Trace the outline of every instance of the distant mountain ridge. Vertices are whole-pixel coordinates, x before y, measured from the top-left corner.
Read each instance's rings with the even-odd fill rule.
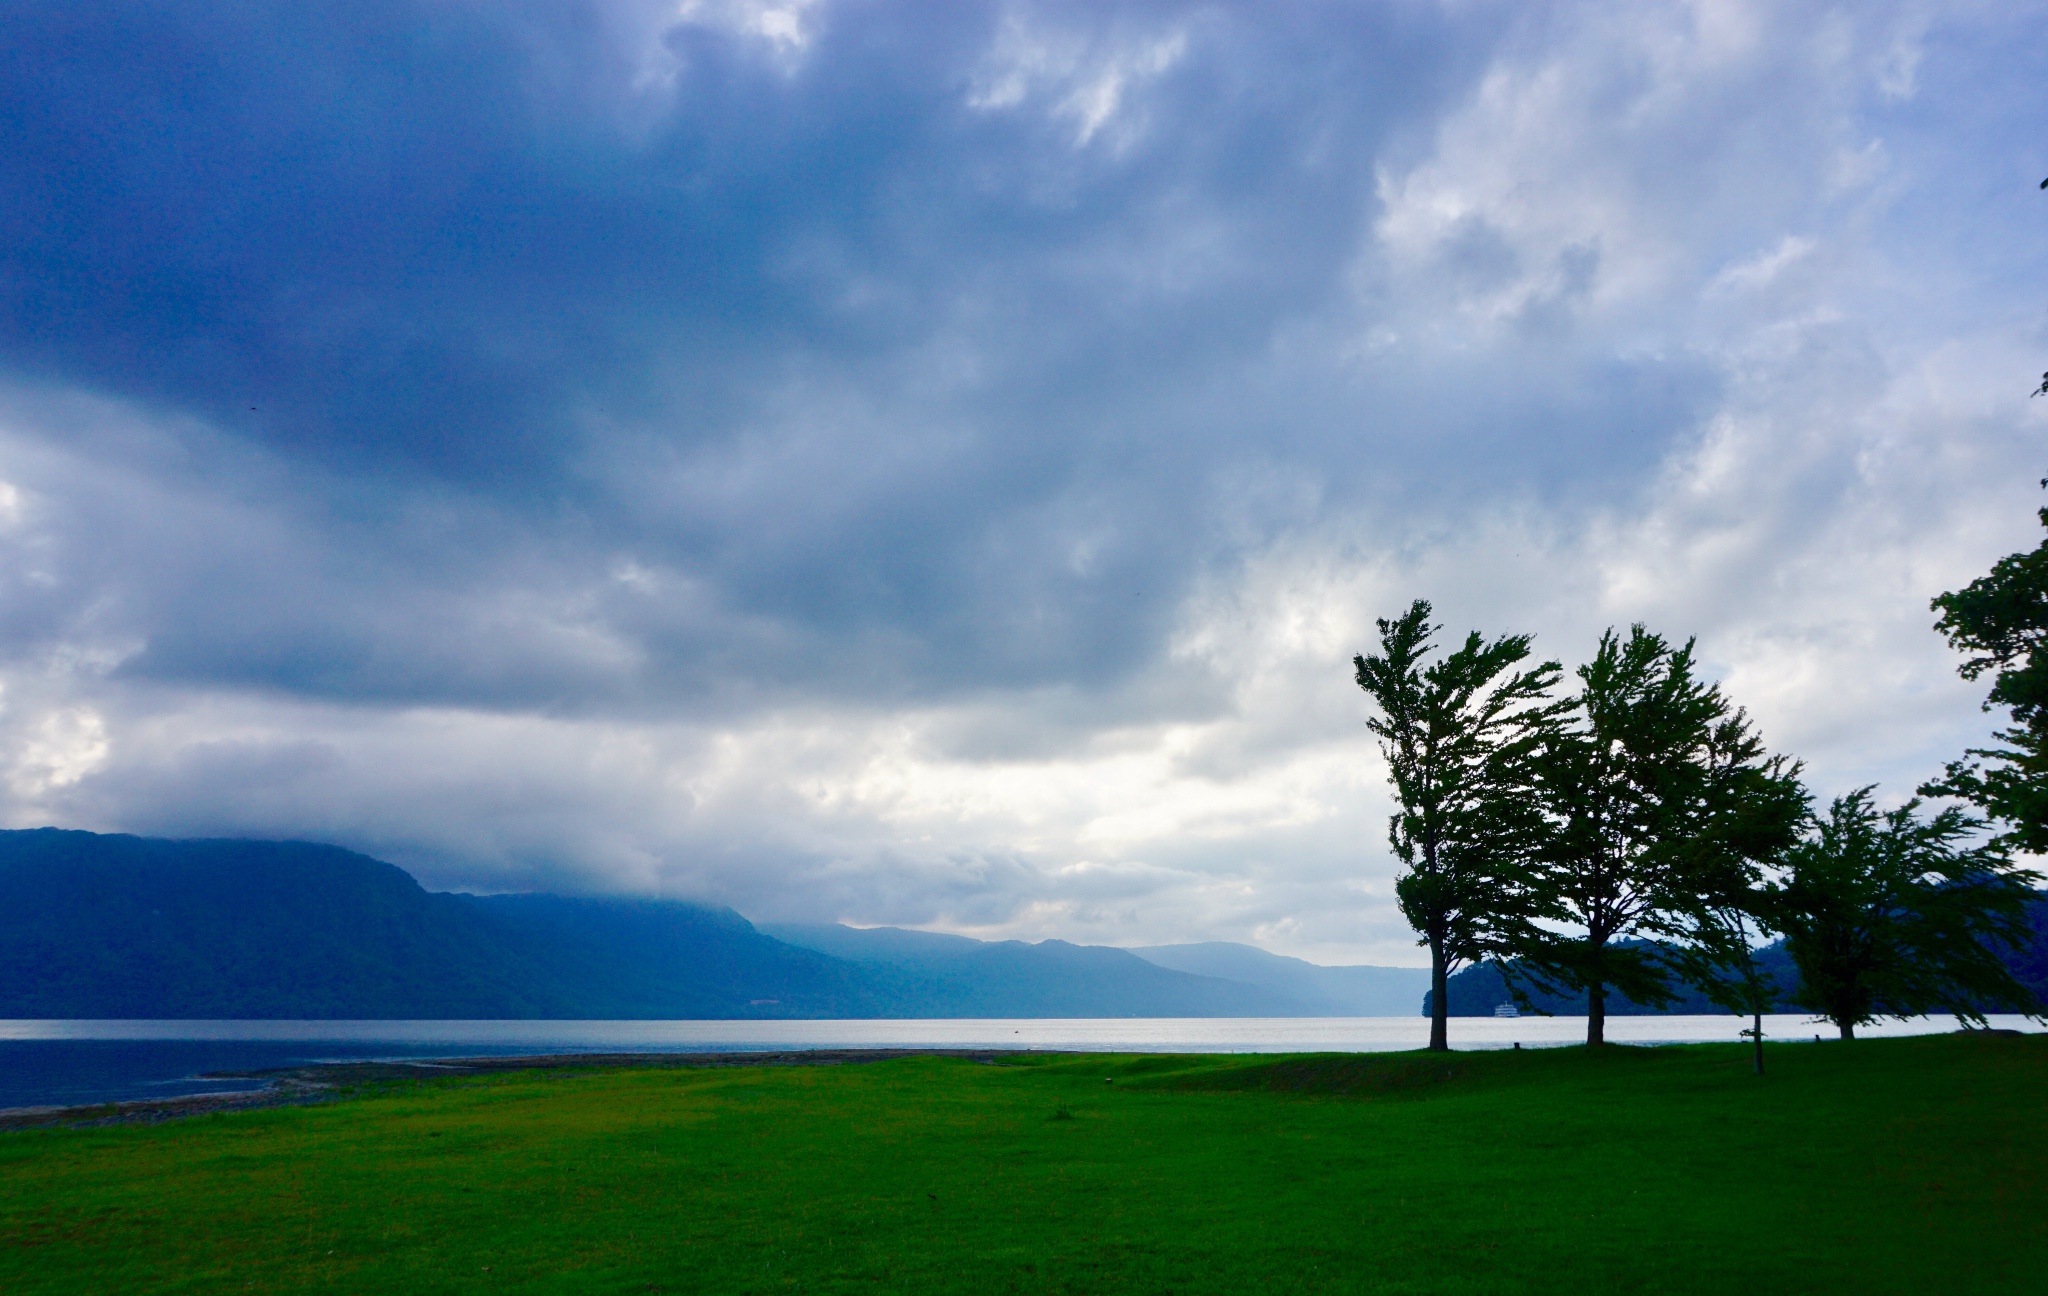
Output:
[[[1207,942],[1132,948],[1132,953],[1164,968],[1255,985],[1297,1002],[1302,1016],[1402,1016],[1414,1014],[1429,985],[1430,969],[1360,965],[1325,967],[1239,943]]]
[[[876,989],[845,963],[766,939],[731,910],[672,902],[429,893],[398,867],[336,847],[297,842],[177,841],[45,829],[0,832],[0,1016],[130,1018],[589,1018],[862,1016],[884,1007]]]
[[[0,1017],[19,1018],[696,1019],[1002,1016],[1294,1016],[1303,1006],[1263,986],[1172,970],[1124,950],[1064,943],[985,942],[925,932],[818,927],[800,941],[779,940],[728,908],[662,900],[428,893],[403,869],[342,848],[303,842],[153,839],[53,829],[0,831]],[[832,941],[859,945],[859,958],[833,953]]]
[[[985,942],[965,937],[886,927],[866,929],[824,924],[762,924],[758,930],[786,942],[868,967],[878,982],[928,1008],[933,1016],[988,1017],[1140,1016],[1304,1016],[1303,1005],[1265,987],[1163,968],[1127,950],[1049,940],[1034,944],[1015,941]],[[1088,1007],[1112,1000],[1121,1011],[1106,1014]]]

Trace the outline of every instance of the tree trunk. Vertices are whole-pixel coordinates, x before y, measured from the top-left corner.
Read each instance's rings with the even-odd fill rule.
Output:
[[[1448,1051],[1448,979],[1447,964],[1441,940],[1432,940],[1430,944],[1432,960],[1432,1007],[1429,1049],[1435,1051]]]
[[[1595,982],[1588,986],[1588,1010],[1587,1045],[1592,1046],[1604,1045],[1605,1007],[1605,986],[1599,982]]]
[[[1754,1043],[1754,1073],[1758,1075],[1764,1074],[1763,1051],[1762,1047],[1763,1033],[1761,1027],[1761,1013],[1757,1012],[1753,1017],[1753,1026],[1752,1031]]]
[[[1846,1021],[1840,1024],[1840,1038],[1843,1040],[1852,1040],[1855,1038],[1854,1033],[1854,1023]]]

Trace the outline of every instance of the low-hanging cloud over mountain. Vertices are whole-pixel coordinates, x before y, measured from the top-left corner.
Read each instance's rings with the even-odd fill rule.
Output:
[[[1239,938],[1329,961],[1416,961],[1391,899],[1384,784],[1348,665],[1379,617],[1429,596],[1451,629],[1526,630],[1569,664],[1611,623],[1697,636],[1715,673],[1825,793],[1873,780],[1899,796],[1989,725],[1935,634],[1926,601],[2033,540],[2044,419],[2026,395],[2048,360],[2043,6],[1338,4],[506,3],[387,2],[346,6],[17,4],[0,64],[0,788],[7,825],[326,839],[393,859],[438,887],[656,892],[725,901],[758,918],[878,922],[1117,943]]]

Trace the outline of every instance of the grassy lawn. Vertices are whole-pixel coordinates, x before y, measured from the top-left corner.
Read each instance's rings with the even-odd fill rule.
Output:
[[[1760,1080],[1739,1046],[1291,1058],[1107,1057],[994,1066],[933,1058],[839,1067],[625,1070],[498,1075],[371,1093],[331,1105],[204,1117],[165,1125],[0,1134],[0,1292],[1029,1292],[2013,1292],[2048,1283],[2048,1037],[1937,1037],[1776,1046]]]

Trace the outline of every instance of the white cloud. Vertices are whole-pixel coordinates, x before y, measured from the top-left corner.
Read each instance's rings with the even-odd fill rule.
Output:
[[[1754,291],[1769,286],[1789,267],[1803,259],[1814,250],[1815,242],[1810,238],[1787,234],[1769,251],[1728,267],[1717,274],[1707,290],[1711,293]]]
[[[29,725],[14,725],[16,756],[7,781],[15,796],[33,804],[57,789],[71,787],[103,767],[109,752],[105,722],[97,712],[88,707],[72,707],[42,714]]]
[[[803,51],[812,41],[821,0],[684,0],[676,9],[677,21],[727,31],[765,42],[780,52],[791,53]]]
[[[1131,96],[1178,65],[1188,51],[1189,33],[1185,28],[1140,32],[1113,27],[1109,30],[1060,26],[1019,6],[1008,11],[966,98],[969,106],[982,111],[1016,110],[1033,104],[1071,129],[1073,147],[1085,148],[1100,137],[1117,153],[1129,146],[1143,130],[1143,116],[1132,108]]]

